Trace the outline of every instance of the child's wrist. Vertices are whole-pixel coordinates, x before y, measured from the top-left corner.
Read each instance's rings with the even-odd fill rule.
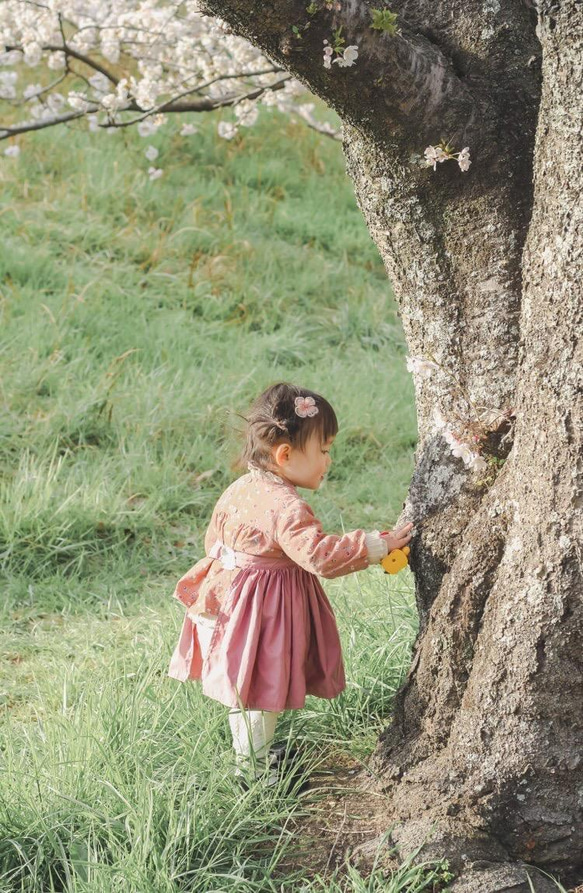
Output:
[[[365,534],[365,544],[367,549],[369,560],[372,562],[380,562],[388,553],[388,547],[385,539],[378,530],[375,530]]]

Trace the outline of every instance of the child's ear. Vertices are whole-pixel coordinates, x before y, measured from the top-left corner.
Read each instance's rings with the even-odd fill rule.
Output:
[[[279,466],[283,466],[289,459],[290,455],[290,444],[286,443],[280,443],[275,449],[273,454],[275,463]]]

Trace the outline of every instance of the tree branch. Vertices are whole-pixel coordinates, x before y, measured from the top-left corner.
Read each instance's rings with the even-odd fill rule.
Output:
[[[24,122],[22,124],[11,127],[0,125],[0,141],[4,140],[16,135],[23,133],[36,131],[63,124],[78,118],[83,117],[93,112],[98,111],[98,107],[84,111],[81,110],[73,111],[64,115],[57,116],[50,118]]]
[[[221,17],[239,35],[248,38],[270,58],[282,65],[336,110],[343,120],[359,128],[364,128],[382,142],[401,137],[402,144],[419,149],[448,138],[460,147],[471,140],[474,146],[480,138],[481,120],[480,105],[447,56],[436,43],[420,33],[416,23],[410,24],[399,15],[399,32],[393,36],[371,28],[374,0],[344,2],[339,11],[319,7],[314,15],[307,13],[305,0],[270,0],[262,5],[260,17],[254,0],[202,0],[203,11]],[[357,45],[360,53],[354,66],[343,68],[333,64],[330,70],[323,67],[324,39],[333,45],[333,32],[340,27],[347,45]]]
[[[144,112],[135,102],[131,102],[125,109],[119,110],[125,112],[140,112],[139,116],[127,121],[111,121],[97,125],[102,129],[116,128],[120,129],[134,125],[156,114],[163,113],[193,113],[206,112],[232,106],[246,99],[256,99],[265,92],[281,90],[287,81],[291,80],[291,75],[286,75],[274,84],[255,88],[245,93],[235,93],[219,98],[204,97],[186,102],[178,102],[173,99]],[[0,125],[0,141],[23,133],[36,131],[63,124],[90,114],[95,114],[103,110],[97,103],[84,110],[78,110],[48,118],[25,122],[14,126]],[[300,115],[311,127],[328,136],[333,136],[323,125],[319,125],[302,114]],[[181,95],[188,95],[197,91],[191,90]]]
[[[322,135],[327,136],[336,141],[342,141],[342,129],[335,130],[330,124],[320,122],[313,118],[310,111],[306,108],[301,106],[298,106],[293,109],[294,113],[303,119],[309,127]]]
[[[71,48],[65,42],[61,45],[45,45],[42,47],[43,51],[52,52],[61,52],[66,55],[76,59],[96,71],[102,74],[116,87],[120,79],[99,62]],[[22,51],[22,47],[18,46],[9,46],[5,47],[5,52],[14,51]]]

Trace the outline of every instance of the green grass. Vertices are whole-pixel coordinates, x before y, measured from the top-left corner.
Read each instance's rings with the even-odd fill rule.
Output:
[[[341,427],[328,489],[315,496],[314,504],[328,526],[387,526],[396,518],[411,470],[415,428],[411,381],[402,360],[405,350],[395,305],[379,256],[357,210],[338,144],[267,112],[261,124],[230,144],[215,137],[216,119],[207,118],[196,137],[180,138],[177,125],[150,141],[128,132],[90,136],[74,130],[42,133],[23,140],[20,160],[2,158],[3,211],[0,224],[5,249],[0,260],[0,322],[2,333],[0,565],[7,578],[7,605],[22,603],[22,578],[34,589],[42,580],[43,596],[55,611],[77,601],[77,607],[96,607],[95,595],[76,597],[70,579],[96,580],[128,604],[143,592],[144,578],[178,574],[199,551],[204,527],[215,499],[233,477],[232,463],[237,453],[237,417],[261,389],[277,379],[289,379],[322,392],[336,407]],[[150,182],[143,151],[151,141],[159,147],[163,179]]]
[[[198,684],[180,684],[166,677],[169,654],[177,635],[175,606],[161,601],[129,617],[113,612],[103,619],[58,615],[13,621],[3,640],[4,655],[12,669],[3,683],[7,709],[3,743],[4,780],[0,797],[0,872],[9,890],[123,890],[128,892],[191,890],[293,891],[298,887],[304,855],[287,828],[292,816],[298,821],[309,804],[292,792],[253,789],[243,794],[233,779],[226,710],[202,696]],[[333,581],[334,601],[343,633],[348,687],[334,702],[311,698],[305,711],[284,713],[276,733],[284,741],[289,734],[309,749],[312,767],[340,751],[364,756],[374,743],[407,664],[408,646],[416,621],[407,588],[392,578],[392,612],[387,611],[388,585],[382,572],[372,576],[364,593],[355,577]],[[298,871],[281,873],[277,864],[284,858],[298,863]],[[367,606],[355,624],[353,606],[358,599]],[[420,885],[427,878],[423,869],[409,869]],[[433,887],[407,886],[394,889],[421,890]],[[314,881],[314,890],[322,890],[322,881]]]
[[[19,161],[0,157],[3,203],[0,215],[0,362],[0,562],[3,578],[0,690],[2,711],[0,797],[0,887],[2,893],[54,891],[105,893],[174,893],[178,891],[423,891],[443,884],[443,867],[406,865],[391,877],[377,870],[367,879],[352,868],[306,875],[291,826],[310,806],[296,791],[253,789],[243,794],[234,781],[225,710],[202,696],[198,685],[170,681],[166,675],[182,612],[170,596],[176,580],[200,556],[205,527],[217,496],[236,475],[237,417],[262,388],[279,379],[291,380],[322,392],[335,406],[341,423],[328,484],[309,499],[329,530],[387,527],[396,519],[412,468],[415,419],[401,326],[382,264],[355,204],[337,144],[265,110],[259,125],[227,144],[216,137],[216,116],[205,118],[196,137],[182,138],[177,122],[151,140],[130,132],[90,136],[75,128],[23,137]],[[349,686],[334,702],[310,698],[304,711],[283,714],[276,737],[303,741],[313,769],[341,754],[361,761],[371,752],[408,665],[416,618],[409,574],[390,579],[373,570],[326,583],[339,620]],[[143,151],[150,142],[159,147],[163,178],[151,183]]]

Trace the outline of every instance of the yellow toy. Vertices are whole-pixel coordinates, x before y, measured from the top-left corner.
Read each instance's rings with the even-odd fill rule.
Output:
[[[410,552],[409,546],[404,546],[403,549],[394,549],[380,562],[385,572],[389,574],[395,574],[408,565],[408,556]]]

